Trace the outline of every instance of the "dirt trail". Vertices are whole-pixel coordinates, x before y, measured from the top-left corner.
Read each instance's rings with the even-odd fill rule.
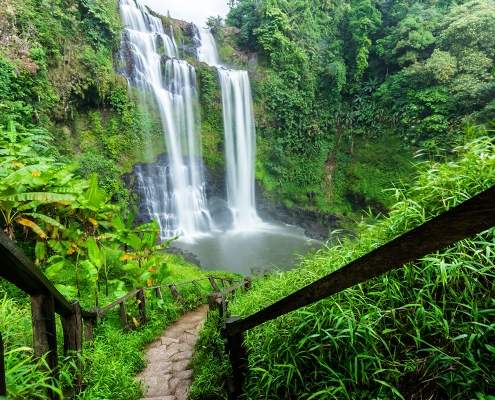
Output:
[[[147,366],[135,379],[144,379],[144,386],[149,388],[146,396],[142,399],[165,400],[186,400],[188,389],[192,381],[192,375],[193,371],[186,368],[192,355],[192,347],[198,336],[198,331],[206,317],[208,306],[206,305],[197,309],[182,316],[180,320],[172,326],[158,339],[148,345],[146,359],[149,362]]]

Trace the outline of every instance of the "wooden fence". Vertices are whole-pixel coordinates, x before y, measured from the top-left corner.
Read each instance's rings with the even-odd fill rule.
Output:
[[[402,267],[407,263],[418,259],[495,226],[495,185],[487,190],[380,247],[326,276],[271,305],[244,319],[239,316],[229,317],[226,301],[222,303],[221,312],[225,319],[225,326],[221,331],[222,336],[226,341],[226,347],[229,352],[234,374],[233,386],[235,390],[229,397],[235,399],[241,393],[247,367],[247,355],[243,344],[245,331],[282,315],[313,303],[392,270]]]
[[[192,284],[201,296],[197,281],[208,280],[215,292],[221,292],[216,281],[220,282],[225,290],[227,280],[232,285],[232,280],[210,276],[205,278],[172,284],[144,288],[140,287],[101,309],[94,308],[89,311],[83,311],[77,301],[68,301],[33,263],[21,251],[8,237],[4,232],[0,229],[0,257],[1,263],[0,276],[17,286],[21,290],[30,295],[34,350],[35,357],[39,358],[46,354],[46,360],[53,377],[56,378],[58,362],[56,325],[55,314],[59,314],[62,324],[64,347],[64,355],[74,354],[79,371],[75,384],[79,386],[81,379],[81,364],[78,355],[82,352],[83,338],[88,342],[93,341],[93,324],[95,320],[100,318],[111,309],[119,304],[121,320],[124,330],[129,330],[125,305],[126,300],[136,296],[139,310],[139,319],[142,324],[146,323],[146,301],[145,290],[154,290],[158,298],[162,298],[161,288],[168,287],[174,299],[185,306],[185,302],[178,291],[177,286]],[[6,389],[3,340],[0,332],[0,396],[6,396]],[[51,398],[57,398],[56,393],[50,391],[47,395]]]

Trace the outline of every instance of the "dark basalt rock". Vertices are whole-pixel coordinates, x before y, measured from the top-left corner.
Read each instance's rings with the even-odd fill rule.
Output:
[[[335,215],[318,211],[308,210],[272,203],[261,194],[261,190],[257,184],[257,194],[256,199],[258,215],[265,221],[278,221],[303,228],[306,236],[322,241],[329,239],[330,232],[340,228],[339,218]],[[224,174],[214,174],[204,166],[205,192],[212,220],[219,229],[226,230],[232,228],[233,218],[231,211],[227,206],[225,178]],[[145,214],[143,205],[146,201],[138,198],[138,188],[135,184],[136,180],[132,172],[123,176],[127,188],[135,195],[138,212],[135,220],[136,224],[148,222],[149,217]],[[169,162],[167,153],[158,155],[156,163],[138,163],[134,166],[133,171],[146,171],[151,175],[156,174],[156,168],[167,169]]]
[[[163,252],[168,254],[181,255],[184,259],[186,261],[199,267],[201,266],[200,261],[195,254],[189,251],[174,247],[170,247],[165,249],[164,248]]]

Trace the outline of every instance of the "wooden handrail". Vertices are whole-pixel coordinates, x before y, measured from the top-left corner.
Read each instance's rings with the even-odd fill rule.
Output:
[[[0,258],[2,261],[0,276],[1,276],[28,294],[34,296],[49,293],[53,294],[54,300],[55,310],[59,315],[68,316],[73,314],[74,310],[72,306],[65,298],[45,276],[34,264],[10,239],[4,231],[0,229]]]
[[[64,353],[75,352],[79,354],[82,350],[82,342],[83,330],[86,341],[93,341],[92,327],[94,319],[100,317],[115,306],[119,305],[125,331],[128,329],[125,305],[125,301],[135,295],[137,299],[141,323],[147,322],[144,290],[157,290],[157,296],[161,298],[161,287],[175,288],[174,284],[158,286],[150,288],[138,288],[99,310],[96,308],[89,311],[82,311],[77,301],[68,301],[35,265],[32,261],[25,256],[16,244],[11,241],[4,231],[0,230],[0,276],[12,283],[30,296],[34,343],[34,353],[37,358],[47,354],[46,361],[54,378],[58,372],[58,362],[55,313],[60,315],[62,324],[64,340]],[[5,394],[5,375],[3,371],[3,343],[0,333],[0,396]],[[212,276],[183,282],[177,284],[193,283],[196,287],[197,281],[220,279]],[[76,380],[76,384],[80,384],[81,380],[80,372],[81,368],[81,362],[76,357],[75,364],[79,370]],[[46,393],[49,398],[54,399],[58,397],[54,391],[50,390]],[[177,292],[175,298],[180,299],[180,295]]]
[[[98,310],[98,314],[101,318],[101,316],[112,308],[118,305],[128,299],[136,295],[139,291],[137,288],[136,290],[135,290],[120,298],[111,303],[103,308]]]
[[[244,319],[228,324],[223,332],[223,337],[229,337],[257,326],[267,321],[318,301],[394,269],[401,267],[405,264],[444,248],[456,242],[467,238],[495,226],[495,185],[485,191],[425,223],[350,263],[338,270],[301,289],[279,301]]]

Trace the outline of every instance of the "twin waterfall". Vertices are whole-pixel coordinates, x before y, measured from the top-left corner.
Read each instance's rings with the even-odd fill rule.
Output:
[[[149,219],[156,218],[159,222],[163,239],[177,235],[188,238],[216,230],[215,223],[211,218],[206,203],[204,173],[201,158],[201,138],[199,105],[195,69],[185,61],[178,59],[178,51],[171,27],[169,32],[164,31],[161,20],[149,14],[145,8],[132,0],[120,0],[119,8],[123,23],[126,27],[122,43],[121,60],[126,67],[125,75],[129,83],[137,87],[144,101],[147,93],[152,93],[160,112],[167,152],[165,165],[146,166],[147,171],[136,171],[140,196]],[[247,72],[226,69],[221,66],[213,37],[208,31],[196,29],[196,42],[201,43],[197,52],[197,59],[217,68],[222,90],[222,97],[227,175],[228,207],[232,212],[234,230],[250,229],[260,221],[255,211],[254,190],[254,170],[255,136],[250,86]]]

